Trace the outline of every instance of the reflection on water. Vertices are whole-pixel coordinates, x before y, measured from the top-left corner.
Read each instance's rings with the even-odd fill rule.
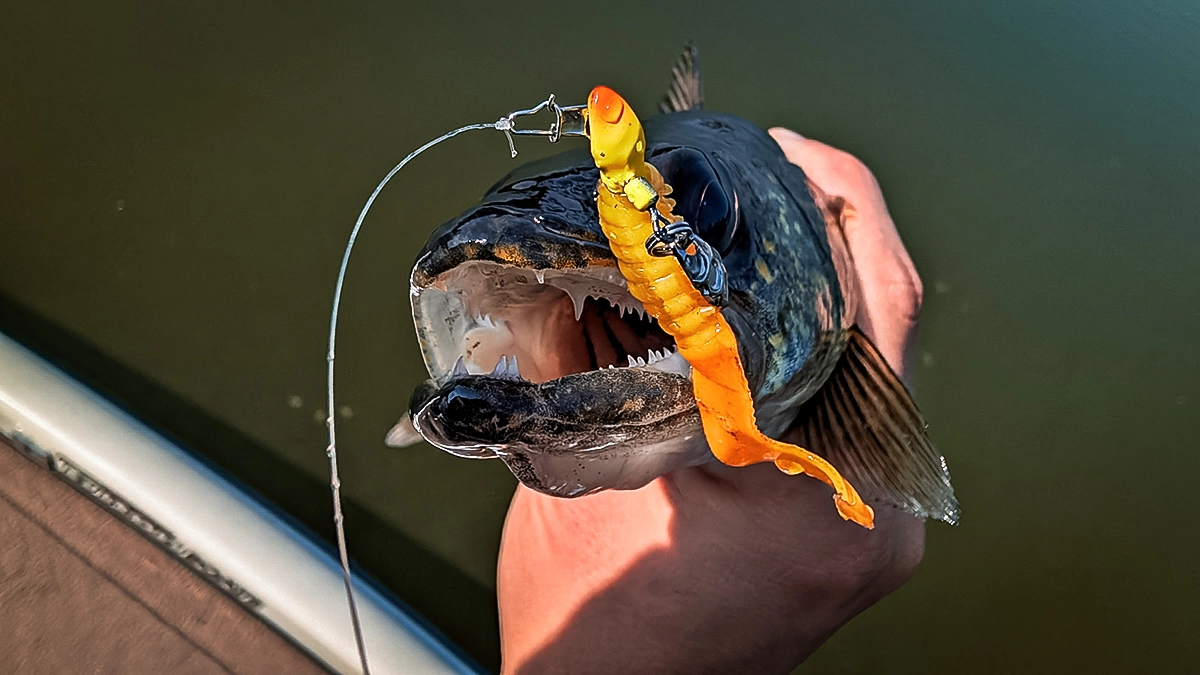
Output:
[[[693,38],[702,47],[709,107],[799,131],[858,153],[874,168],[927,286],[916,393],[950,462],[965,514],[960,527],[931,526],[926,559],[913,582],[840,632],[801,672],[1119,672],[1200,667],[1188,641],[1200,622],[1194,480],[1200,463],[1194,424],[1200,417],[1199,311],[1200,203],[1200,13],[1189,3],[991,2],[987,7],[944,2],[781,3],[752,10],[711,2],[665,7],[606,3],[604,11],[627,18],[618,32],[588,9],[551,3],[507,13],[468,7],[295,5],[286,10],[202,2],[57,9],[34,3],[7,4],[0,18],[0,289],[171,392],[198,405],[288,468],[289,480],[317,486],[325,477],[322,400],[325,323],[339,253],[361,203],[384,171],[415,146],[458,124],[490,120],[556,92],[562,102],[579,102],[594,83],[610,83],[643,109],[655,104],[678,46]],[[391,452],[381,440],[423,374],[407,311],[407,271],[424,238],[513,166],[500,135],[478,131],[422,157],[379,199],[351,265],[338,348],[345,490],[365,515],[349,522],[352,548],[365,553],[394,527],[487,590],[511,479],[499,463],[460,461],[428,448]],[[370,562],[427,574],[430,564],[376,552]],[[487,595],[454,602],[455,612],[491,616]],[[540,140],[524,141],[522,162],[550,152]],[[494,638],[467,647],[494,664]]]

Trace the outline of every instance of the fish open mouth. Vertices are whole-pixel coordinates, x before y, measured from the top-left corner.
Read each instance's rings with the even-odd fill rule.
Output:
[[[459,457],[501,459],[525,486],[553,496],[574,497],[604,489],[635,489],[670,471],[711,461],[691,383],[691,365],[679,354],[674,341],[633,297],[599,226],[595,193],[598,175],[587,153],[566,153],[519,169],[496,184],[479,204],[434,231],[413,269],[410,288],[414,322],[430,379],[413,392],[407,412],[387,436],[387,444],[400,447],[420,439]]]
[[[672,337],[662,330],[637,299],[629,293],[625,279],[615,267],[588,267],[576,269],[528,269],[487,261],[472,260],[446,271],[427,287],[412,286],[414,314],[426,364],[431,375],[443,380],[470,375],[518,378],[534,383],[544,383],[571,375],[616,368],[649,369],[690,378],[691,367],[679,353]]]
[[[690,364],[679,354],[674,342],[629,292],[624,278],[615,267],[594,266],[562,269],[532,269],[483,260],[469,260],[437,275],[427,286],[413,282],[412,299],[419,340],[432,379],[414,393],[407,418],[389,434],[389,444],[400,445],[410,430],[441,449],[466,458],[500,457],[524,485],[547,494],[571,498],[605,488],[634,489],[672,469],[708,461],[709,456],[692,390]]]

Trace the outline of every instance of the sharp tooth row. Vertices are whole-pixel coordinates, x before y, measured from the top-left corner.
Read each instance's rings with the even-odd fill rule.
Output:
[[[474,318],[476,325],[494,329],[498,327],[496,321],[489,315],[484,315],[476,314]]]
[[[649,320],[649,316],[646,310],[640,303],[633,299],[619,300],[612,300],[606,297],[583,291],[575,291],[564,289],[572,300],[574,307],[576,321],[580,320],[586,302],[588,298],[604,299],[615,306],[621,317],[631,314],[635,315],[643,320]]]
[[[676,348],[665,348],[661,350],[649,350],[646,357],[629,357],[627,367],[647,367],[666,372],[679,374],[691,378],[691,366],[679,353]],[[608,365],[606,369],[613,369],[619,367],[614,365]]]
[[[665,372],[675,373],[691,378],[691,366],[685,358],[675,350],[664,350],[665,355],[652,363],[651,368]]]
[[[514,354],[513,356],[502,356],[490,376],[511,379],[522,379],[518,367],[517,358]]]
[[[587,299],[594,298],[598,300],[603,299],[608,299],[603,296],[585,292],[575,293],[568,292],[575,306],[575,317],[577,321],[581,320],[582,313]]]
[[[641,304],[631,300],[630,304],[626,304],[618,300],[615,303],[619,313],[623,317],[629,314],[635,315],[644,320],[648,320],[648,314]]]
[[[636,366],[645,367],[667,358],[670,352],[667,348],[660,351],[649,350],[645,357],[629,357],[629,367],[634,367]]]
[[[545,271],[541,269],[536,269],[538,270],[534,270],[536,278],[539,284],[545,284]]]
[[[671,352],[671,350],[665,348],[659,351],[650,350],[646,359],[647,365],[653,364],[664,359],[666,359]]]

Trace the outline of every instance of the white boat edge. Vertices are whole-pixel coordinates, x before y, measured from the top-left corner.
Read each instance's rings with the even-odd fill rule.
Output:
[[[106,493],[146,516],[172,540],[167,547],[194,569],[199,565],[229,593],[336,673],[361,673],[340,570],[337,559],[191,455],[9,337],[0,332],[0,434],[14,440],[68,474],[80,471],[91,486],[86,491]],[[458,674],[479,672],[417,620],[366,583],[356,580],[354,587],[372,673],[379,674]]]

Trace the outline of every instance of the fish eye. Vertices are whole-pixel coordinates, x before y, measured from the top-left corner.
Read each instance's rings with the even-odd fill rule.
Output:
[[[733,242],[737,229],[737,214],[733,197],[722,185],[718,175],[708,158],[701,152],[693,148],[682,147],[671,149],[649,159],[658,168],[664,179],[674,189],[669,197],[676,201],[674,212],[692,225],[693,230],[719,253],[726,254]]]

